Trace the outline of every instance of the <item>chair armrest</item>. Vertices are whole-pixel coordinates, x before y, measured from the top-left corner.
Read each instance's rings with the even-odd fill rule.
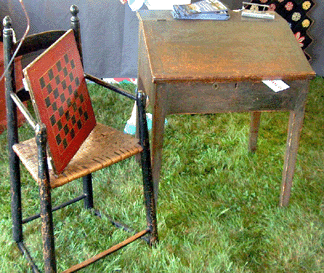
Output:
[[[85,73],[85,78],[99,85],[109,89],[124,96],[136,101],[136,96],[132,94],[131,94],[125,90],[114,86],[98,78],[91,75]]]

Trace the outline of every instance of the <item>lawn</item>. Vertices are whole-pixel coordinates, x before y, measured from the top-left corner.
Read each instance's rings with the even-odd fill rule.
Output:
[[[185,115],[169,116],[165,134],[163,163],[158,204],[159,245],[151,249],[142,241],[138,241],[89,267],[81,272],[275,272],[324,272],[324,146],[324,78],[317,77],[311,83],[291,196],[290,205],[284,209],[278,207],[289,113],[262,113],[258,151],[251,155],[247,149],[250,117],[249,113],[237,113],[206,115]],[[115,242],[125,239],[129,235],[111,226],[105,218],[99,219],[83,209],[84,205],[80,202],[54,213],[54,218],[58,265],[59,272],[106,249]],[[135,160],[131,159],[94,174],[95,206],[139,230],[145,226],[140,171]],[[26,262],[11,239],[10,192],[6,137],[4,133],[0,137],[0,175],[1,179],[0,188],[0,272],[30,272]],[[132,110],[132,102],[89,84],[90,91],[98,121],[113,125],[122,130]],[[38,192],[36,184],[22,167],[23,201],[23,217],[39,211]],[[24,225],[25,241],[38,265],[42,269],[42,256],[40,230],[40,219]],[[82,182],[76,181],[52,192],[54,203],[58,204],[82,190]],[[24,139],[34,134],[25,124],[20,130]],[[122,85],[132,91],[135,85]]]

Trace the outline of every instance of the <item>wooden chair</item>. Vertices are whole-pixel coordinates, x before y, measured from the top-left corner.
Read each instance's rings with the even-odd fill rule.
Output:
[[[82,73],[78,79],[81,83],[75,88],[77,92],[86,92],[75,96],[80,97],[87,94],[85,79],[89,80],[129,98],[137,102],[139,122],[139,140],[105,125],[94,123],[85,131],[91,131],[73,157],[65,166],[54,165],[54,169],[49,168],[48,159],[49,152],[53,159],[56,155],[52,150],[51,135],[54,131],[53,126],[48,126],[43,118],[42,109],[39,109],[39,120],[35,121],[22,102],[30,98],[30,93],[37,108],[37,95],[41,92],[37,90],[16,90],[14,71],[14,62],[6,74],[6,104],[8,111],[8,140],[12,204],[13,238],[20,250],[28,260],[35,273],[39,271],[24,243],[22,228],[24,224],[41,217],[42,228],[44,267],[45,272],[56,272],[56,264],[52,212],[83,199],[85,208],[94,209],[91,173],[135,155],[140,154],[143,179],[147,226],[144,230],[136,233],[124,241],[77,265],[63,272],[74,272],[120,249],[130,243],[140,238],[144,238],[151,245],[157,241],[157,234],[156,217],[150,158],[149,144],[145,110],[145,95],[141,92],[137,92],[136,96],[106,83],[95,77]],[[66,31],[52,31],[29,36],[25,40],[17,55],[19,56],[49,47],[48,52],[64,38],[72,36],[75,43],[75,51],[79,53],[80,65],[71,62],[71,67],[75,65],[82,70],[82,52],[79,20],[77,16],[78,8],[73,5],[70,10],[72,14],[71,23],[72,30]],[[34,179],[38,182],[41,207],[39,214],[22,219],[20,162],[23,163]],[[56,207],[52,207],[51,200],[51,191],[81,177],[83,178],[83,194]],[[11,21],[8,15],[4,20],[4,29],[3,33],[5,66],[7,66],[18,43],[13,43]],[[17,118],[17,107],[23,112],[26,118],[35,130],[35,138],[21,142],[18,141]],[[25,76],[29,76],[28,67],[24,70]],[[74,46],[70,44],[66,49],[70,50]],[[124,230],[128,227],[118,223]],[[68,116],[70,112],[65,112],[64,116]],[[57,84],[63,84],[61,79]],[[34,85],[29,82],[29,88]],[[38,65],[34,61],[31,65]],[[80,91],[81,85],[84,89]],[[81,128],[86,128],[82,124]],[[65,126],[70,130],[69,126]]]

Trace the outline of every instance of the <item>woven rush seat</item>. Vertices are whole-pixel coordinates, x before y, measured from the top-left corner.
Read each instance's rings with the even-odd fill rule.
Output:
[[[54,174],[53,170],[49,170],[51,188],[56,188],[76,179],[84,176],[98,170],[106,167],[142,152],[143,149],[139,143],[139,140],[129,135],[123,133],[113,128],[98,123],[82,145],[64,171],[64,172],[59,175]],[[15,152],[36,181],[38,181],[38,168],[37,147],[35,138],[27,140],[13,146]]]

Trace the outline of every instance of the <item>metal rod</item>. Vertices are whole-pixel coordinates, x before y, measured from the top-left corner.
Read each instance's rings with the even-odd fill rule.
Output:
[[[250,6],[248,5],[254,6],[258,6],[266,8],[269,8],[269,5],[260,4],[248,2],[242,2],[243,6],[244,5]]]
[[[87,197],[84,193],[83,195],[80,196],[63,203],[62,204],[57,206],[52,209],[53,212],[60,209],[84,199]],[[40,214],[36,214],[27,218],[23,219],[22,223],[24,224],[34,220],[40,217]]]
[[[133,95],[127,92],[127,91],[120,88],[118,88],[98,78],[93,76],[86,73],[85,74],[85,78],[100,85],[118,93],[127,97],[133,100],[136,100],[136,96]]]
[[[101,218],[102,216],[101,214],[108,219],[111,223],[112,224],[116,227],[121,229],[127,232],[132,234],[136,234],[137,232],[137,231],[125,224],[117,221],[115,220],[109,215],[103,212],[98,211],[100,210],[95,210],[94,213],[97,216]],[[141,237],[141,239],[145,241],[148,244],[150,244],[150,239],[145,237]]]

